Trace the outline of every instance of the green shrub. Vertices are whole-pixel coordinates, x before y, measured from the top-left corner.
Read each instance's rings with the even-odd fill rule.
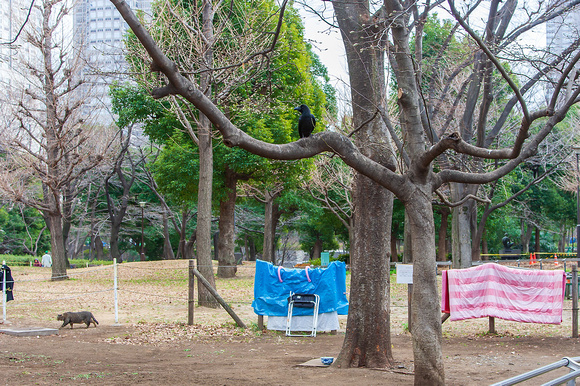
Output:
[[[20,266],[31,265],[34,261],[35,258],[38,258],[40,261],[40,257],[36,257],[31,255],[12,255],[6,254],[8,255],[0,255],[0,263],[4,261],[5,261],[8,266]]]

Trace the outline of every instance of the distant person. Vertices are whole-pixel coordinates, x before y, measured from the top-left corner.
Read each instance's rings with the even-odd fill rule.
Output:
[[[33,266],[36,267],[40,267],[42,266],[40,261],[38,259],[34,259],[34,261]]]
[[[51,267],[52,265],[52,260],[51,256],[47,250],[44,255],[42,257],[42,266],[45,267]]]

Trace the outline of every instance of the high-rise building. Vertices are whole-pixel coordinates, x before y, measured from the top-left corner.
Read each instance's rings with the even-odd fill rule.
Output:
[[[81,0],[75,5],[73,22],[75,34],[74,39],[75,49],[85,58],[86,64],[82,72],[82,76],[88,83],[85,92],[88,102],[83,108],[97,118],[99,123],[107,124],[113,120],[110,111],[110,99],[108,95],[109,87],[114,81],[127,81],[126,70],[126,64],[123,52],[123,39],[128,27],[117,10],[109,0]],[[150,14],[150,0],[128,0],[127,2],[134,11],[139,10],[143,11],[146,15]]]
[[[550,4],[558,10],[566,10],[562,14],[547,22],[546,27],[546,48],[549,54],[548,61],[551,61],[564,52],[569,49],[572,44],[580,37],[580,6],[572,7],[571,5],[572,1],[568,0],[555,0]],[[562,70],[568,65],[569,61],[565,59],[557,68],[557,69],[549,74],[549,78],[553,84],[548,84],[546,97],[550,98],[556,83],[560,76]],[[576,76],[573,72],[570,77],[574,78]],[[576,49],[571,56],[578,50]],[[563,92],[562,96],[566,95]]]
[[[579,35],[580,29],[580,7],[576,7],[567,12],[565,12],[560,16],[548,21],[546,27],[546,44],[552,54],[560,54],[574,42]],[[559,9],[564,9],[570,6],[571,1],[569,0],[565,1],[559,0],[552,3]]]
[[[10,86],[14,77],[15,68],[19,60],[24,55],[26,58],[26,53],[30,48],[25,38],[26,32],[25,30],[26,24],[30,24],[39,16],[30,10],[33,4],[24,0],[0,0],[0,84],[4,87]]]

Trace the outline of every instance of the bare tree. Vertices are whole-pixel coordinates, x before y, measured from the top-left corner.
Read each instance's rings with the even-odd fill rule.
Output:
[[[65,243],[70,224],[73,202],[78,191],[78,183],[83,174],[101,162],[108,147],[110,134],[107,129],[90,124],[87,116],[82,114],[83,100],[78,93],[82,80],[78,76],[81,65],[79,56],[70,50],[70,39],[63,35],[62,22],[70,9],[66,2],[59,0],[45,0],[34,5],[33,16],[26,26],[25,34],[28,50],[23,50],[10,90],[9,101],[14,101],[12,113],[16,119],[15,124],[5,130],[1,139],[7,155],[0,166],[0,191],[10,200],[36,208],[42,212],[51,234],[51,245],[53,257],[52,276],[53,280],[65,279],[67,266]]]
[[[492,0],[489,22],[483,32],[476,33],[451,0],[440,11],[448,10],[455,18],[466,39],[476,44],[482,65],[467,66],[469,85],[479,80],[476,75],[496,71],[501,77],[496,81],[513,97],[497,101],[503,105],[502,118],[492,122],[487,121],[488,107],[482,107],[475,137],[484,140],[498,131],[509,133],[511,140],[497,148],[479,141],[473,144],[449,125],[433,130],[417,76],[417,64],[410,50],[411,28],[441,3],[427,3],[420,11],[418,3],[384,0],[372,14],[372,7],[365,2],[332,2],[346,48],[351,80],[353,107],[353,128],[356,132],[356,144],[337,132],[326,131],[298,141],[282,145],[269,144],[255,139],[238,129],[219,108],[204,95],[203,89],[183,76],[142,26],[123,0],[112,0],[149,54],[156,70],[165,74],[167,85],[153,92],[158,97],[179,94],[202,112],[219,129],[227,146],[238,146],[264,157],[289,160],[311,157],[322,152],[334,153],[355,170],[355,234],[351,258],[353,265],[350,307],[345,343],[336,363],[342,366],[383,366],[391,362],[389,327],[388,250],[388,241],[378,236],[390,233],[388,218],[391,200],[387,190],[395,194],[404,205],[408,216],[414,269],[414,281],[411,313],[416,385],[439,385],[445,382],[441,345],[442,335],[436,275],[435,231],[432,200],[439,188],[450,183],[485,184],[503,177],[534,154],[557,123],[563,120],[570,107],[579,101],[580,88],[573,86],[569,95],[559,99],[574,65],[580,60],[580,53],[565,56],[567,63],[553,88],[548,106],[532,110],[522,94],[531,86],[517,86],[513,75],[498,59],[516,39],[535,25],[545,22],[553,13],[553,9],[523,13],[534,18],[528,25],[511,29],[515,2]],[[384,111],[385,91],[382,56],[387,48],[397,83],[400,138]],[[481,160],[502,160],[485,168],[459,170],[453,166],[433,168],[434,162],[455,155]],[[404,166],[398,170],[392,159],[390,140],[396,145]],[[510,37],[503,46],[498,46],[487,35],[500,33]],[[546,79],[547,70],[540,70],[536,79]],[[475,104],[487,103],[477,98]]]

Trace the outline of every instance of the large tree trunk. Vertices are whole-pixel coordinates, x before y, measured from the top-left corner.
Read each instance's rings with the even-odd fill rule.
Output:
[[[214,289],[215,283],[211,254],[211,226],[212,204],[213,162],[213,155],[211,123],[207,117],[200,113],[199,120],[199,129],[198,133],[200,166],[199,175],[198,198],[197,251],[198,252],[197,261],[198,270]],[[203,23],[202,32],[207,45],[204,57],[208,70],[212,68],[213,58],[212,48],[214,40],[213,22],[215,14],[211,0],[203,0]],[[219,304],[214,300],[212,295],[199,280],[198,283],[198,305],[217,308]],[[211,71],[206,71],[201,74],[200,86],[207,96],[211,96]]]
[[[197,266],[199,271],[208,282],[215,288],[215,282],[212,262],[211,249],[211,214],[213,163],[213,156],[210,123],[205,116],[200,116],[200,122],[201,124],[199,134],[200,163],[198,195],[197,249]],[[218,303],[213,298],[211,294],[202,283],[198,281],[198,301],[200,306],[217,307]]]
[[[351,240],[350,256],[351,270],[351,287],[345,341],[336,362],[340,367],[364,367],[375,368],[388,366],[393,360],[391,348],[390,329],[390,288],[389,281],[390,263],[388,258],[390,226],[389,217],[392,201],[392,196],[387,190],[376,186],[374,182],[357,173],[355,179],[353,198],[355,203],[354,220],[354,240]]]
[[[62,217],[58,214],[49,213],[48,215],[49,221],[47,221],[50,230],[51,240],[51,250],[53,262],[52,267],[52,275],[51,280],[63,280],[68,279],[67,272],[67,260],[65,252],[63,235],[62,224]]]
[[[413,344],[415,371],[415,385],[444,385],[444,379],[443,363],[441,350],[442,336],[439,299],[437,295],[436,261],[434,220],[430,196],[430,187],[421,187],[422,192],[414,195],[405,205],[409,218],[409,222],[412,230],[413,266],[413,278],[412,307],[411,312],[412,316],[411,331],[413,338]]]
[[[218,269],[217,273],[219,278],[225,278],[234,277],[237,270],[234,253],[235,243],[234,245],[235,235],[235,217],[236,191],[237,179],[234,172],[226,167],[225,176],[225,187],[227,191],[226,196],[220,203],[219,233],[218,242]]]
[[[353,194],[354,214],[350,256],[351,268],[351,288],[346,333],[342,349],[336,361],[338,367],[386,367],[393,362],[390,334],[390,305],[389,262],[392,207],[392,194],[378,184],[358,173],[354,174]],[[356,142],[359,149],[374,160],[384,165],[390,162],[390,144],[384,141],[385,129],[382,122],[375,114],[378,108],[383,108],[386,98],[384,71],[384,31],[371,24],[373,19],[366,2],[332,2],[346,50],[350,78],[353,115],[353,129],[357,129]]]

